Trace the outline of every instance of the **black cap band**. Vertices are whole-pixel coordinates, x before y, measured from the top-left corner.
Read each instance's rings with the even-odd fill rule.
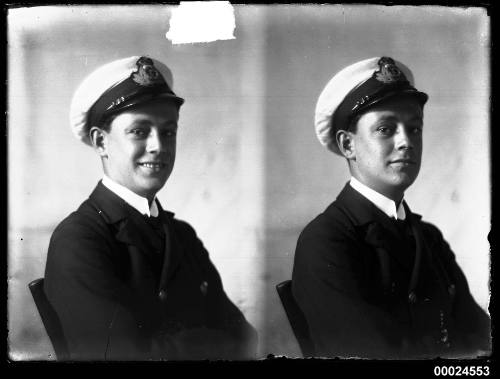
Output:
[[[105,118],[118,111],[131,106],[145,102],[157,97],[163,97],[170,98],[176,102],[179,106],[184,103],[184,99],[176,96],[167,83],[159,71],[154,66],[153,62],[150,58],[142,57],[137,62],[137,70],[131,73],[129,77],[113,86],[103,93],[90,109],[88,115],[88,126],[99,126]]]
[[[354,117],[375,104],[396,95],[405,93],[416,96],[423,107],[428,98],[427,94],[419,91],[411,85],[404,74],[396,65],[392,58],[382,57],[379,61],[379,70],[375,71],[371,77],[356,87],[348,93],[333,115],[332,120],[332,133],[335,133],[339,130],[347,130],[351,122]]]

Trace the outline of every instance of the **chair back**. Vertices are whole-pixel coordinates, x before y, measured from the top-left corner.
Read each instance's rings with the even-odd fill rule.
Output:
[[[294,298],[292,292],[292,284],[291,280],[287,280],[276,285],[276,289],[277,291],[294,334],[298,342],[301,351],[304,357],[310,357],[314,356],[314,345],[310,337],[308,324],[302,311],[299,307]]]
[[[44,291],[43,284],[44,286],[44,278],[39,278],[29,283],[28,286],[30,290],[46,331],[54,349],[56,356],[56,360],[60,361],[69,359],[69,353],[60,322],[58,317],[55,311],[49,302]]]

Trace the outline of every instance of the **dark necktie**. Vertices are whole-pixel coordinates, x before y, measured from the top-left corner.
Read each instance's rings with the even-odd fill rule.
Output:
[[[143,218],[148,226],[152,233],[150,235],[151,239],[150,241],[153,247],[154,246],[153,250],[154,270],[159,282],[162,274],[162,270],[165,260],[169,261],[168,260],[169,251],[165,250],[165,232],[162,221],[162,217],[150,217],[146,215],[143,215]]]
[[[400,219],[391,218],[391,221],[395,224],[399,231],[407,235],[412,235],[410,223],[407,216],[404,220]]]
[[[392,221],[396,226],[399,232],[405,235],[408,233],[407,223],[406,220],[397,219],[393,219]]]
[[[143,217],[147,224],[154,233],[157,238],[153,241],[153,245],[156,246],[156,252],[161,255],[163,255],[164,247],[165,233],[161,217],[151,217],[144,215]]]
[[[415,240],[409,224],[406,220],[396,219],[391,220],[395,225],[406,247],[405,249],[406,255],[405,253],[405,257],[412,266],[414,261],[415,255]]]
[[[151,226],[156,233],[163,234],[163,229],[162,222],[160,217],[156,217],[144,215],[144,218],[149,226]]]

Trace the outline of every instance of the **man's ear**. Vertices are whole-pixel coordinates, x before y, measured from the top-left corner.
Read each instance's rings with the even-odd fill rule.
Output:
[[[355,159],[355,147],[354,142],[353,135],[350,131],[342,130],[338,130],[336,133],[336,141],[340,151],[345,158],[350,159]]]
[[[89,135],[92,145],[99,155],[103,158],[107,157],[107,133],[102,129],[98,127],[94,126],[89,130]]]

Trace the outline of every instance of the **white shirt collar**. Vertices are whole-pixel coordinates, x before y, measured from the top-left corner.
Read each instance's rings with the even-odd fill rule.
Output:
[[[147,199],[143,197],[138,195],[132,191],[118,183],[114,181],[104,174],[102,181],[102,184],[121,198],[131,206],[140,212],[141,214],[153,217],[158,217],[159,211],[156,202],[156,197],[153,201],[150,207]]]
[[[405,210],[403,205],[403,201],[400,202],[398,209],[396,209],[396,202],[390,199],[365,185],[355,178],[351,177],[350,183],[351,187],[357,191],[362,195],[372,202],[375,206],[381,210],[390,217],[396,219],[405,220],[406,216]]]

